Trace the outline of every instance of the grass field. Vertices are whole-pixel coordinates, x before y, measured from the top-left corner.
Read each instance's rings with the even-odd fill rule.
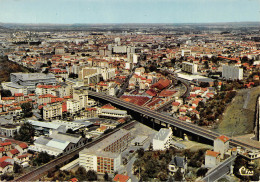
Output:
[[[255,108],[256,100],[259,93],[260,95],[260,86],[249,89],[238,90],[237,94],[233,100],[228,106],[223,114],[222,119],[221,117],[220,122],[216,131],[222,134],[230,136],[231,136],[233,132],[233,136],[241,135],[251,133],[253,132],[255,113]],[[246,105],[245,103],[248,97],[248,99],[249,99]],[[243,108],[244,104],[247,107]],[[249,93],[249,98],[248,95],[248,91]]]

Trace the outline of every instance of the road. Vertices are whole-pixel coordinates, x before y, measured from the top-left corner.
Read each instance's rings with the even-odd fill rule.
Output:
[[[236,156],[232,156],[230,157],[223,162],[221,163],[216,167],[211,170],[203,179],[203,181],[208,181],[212,182],[216,181],[225,175],[229,173],[230,173],[230,169],[234,160],[236,159]]]
[[[135,175],[134,175],[132,171],[134,162],[135,162],[136,158],[134,155],[128,163],[126,167],[126,170],[127,174],[131,179],[131,181],[135,182],[139,181]]]
[[[46,164],[45,164],[26,174],[15,179],[14,181],[35,181],[35,180],[40,178],[44,173],[49,171],[55,167],[56,166],[65,162],[72,158],[82,150],[85,148],[88,148],[96,144],[112,134],[123,128],[124,129],[128,129],[134,126],[135,122],[132,121],[118,128],[107,134],[101,136],[95,140],[91,142],[90,142],[83,146],[67,154],[62,155],[62,156],[55,159]]]
[[[128,110],[135,111],[133,112],[139,113],[170,125],[197,135],[213,141],[216,137],[220,136],[220,134],[209,130],[205,128],[195,125],[191,123],[188,123],[172,117],[173,116],[168,116],[163,114],[134,104],[117,98],[115,97],[109,96],[102,93],[92,92],[94,91],[89,91],[89,97],[94,97],[100,99],[102,99],[113,104],[123,107]],[[252,146],[254,145],[248,143],[244,143],[235,139],[231,139],[229,143],[233,146],[240,146],[244,148],[249,148],[260,149],[260,146]]]

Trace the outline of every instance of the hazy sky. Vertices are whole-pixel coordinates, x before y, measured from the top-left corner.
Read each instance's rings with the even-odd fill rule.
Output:
[[[253,21],[260,21],[260,0],[0,0],[0,22],[9,23],[65,23],[69,24],[74,23],[186,23],[219,22],[230,22]]]

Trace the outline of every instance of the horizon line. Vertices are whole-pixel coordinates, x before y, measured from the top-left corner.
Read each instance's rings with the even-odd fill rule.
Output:
[[[73,25],[77,24],[82,25],[104,25],[121,24],[153,24],[213,24],[230,23],[260,23],[260,21],[231,21],[229,22],[186,22],[172,23],[168,22],[156,23],[126,23],[128,22],[122,23],[24,23],[8,22],[0,22],[0,24],[15,24],[32,25],[47,25],[45,24],[52,25]]]

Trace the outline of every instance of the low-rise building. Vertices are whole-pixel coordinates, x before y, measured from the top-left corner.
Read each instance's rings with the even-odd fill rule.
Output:
[[[153,139],[153,149],[156,150],[164,150],[170,147],[170,146],[172,139],[172,130],[167,128],[161,128],[158,133],[156,133]]]
[[[224,154],[228,151],[229,147],[229,138],[223,135],[218,137],[214,140],[214,150],[215,152],[219,152],[221,156],[221,160],[222,159],[224,158]]]
[[[207,150],[205,156],[205,167],[210,168],[217,166],[220,162],[220,153],[218,152],[213,151],[209,150]]]
[[[170,175],[174,175],[177,171],[179,168],[181,172],[183,174],[185,174],[187,170],[187,159],[184,157],[174,156],[174,158],[172,160],[169,164],[169,173]]]

